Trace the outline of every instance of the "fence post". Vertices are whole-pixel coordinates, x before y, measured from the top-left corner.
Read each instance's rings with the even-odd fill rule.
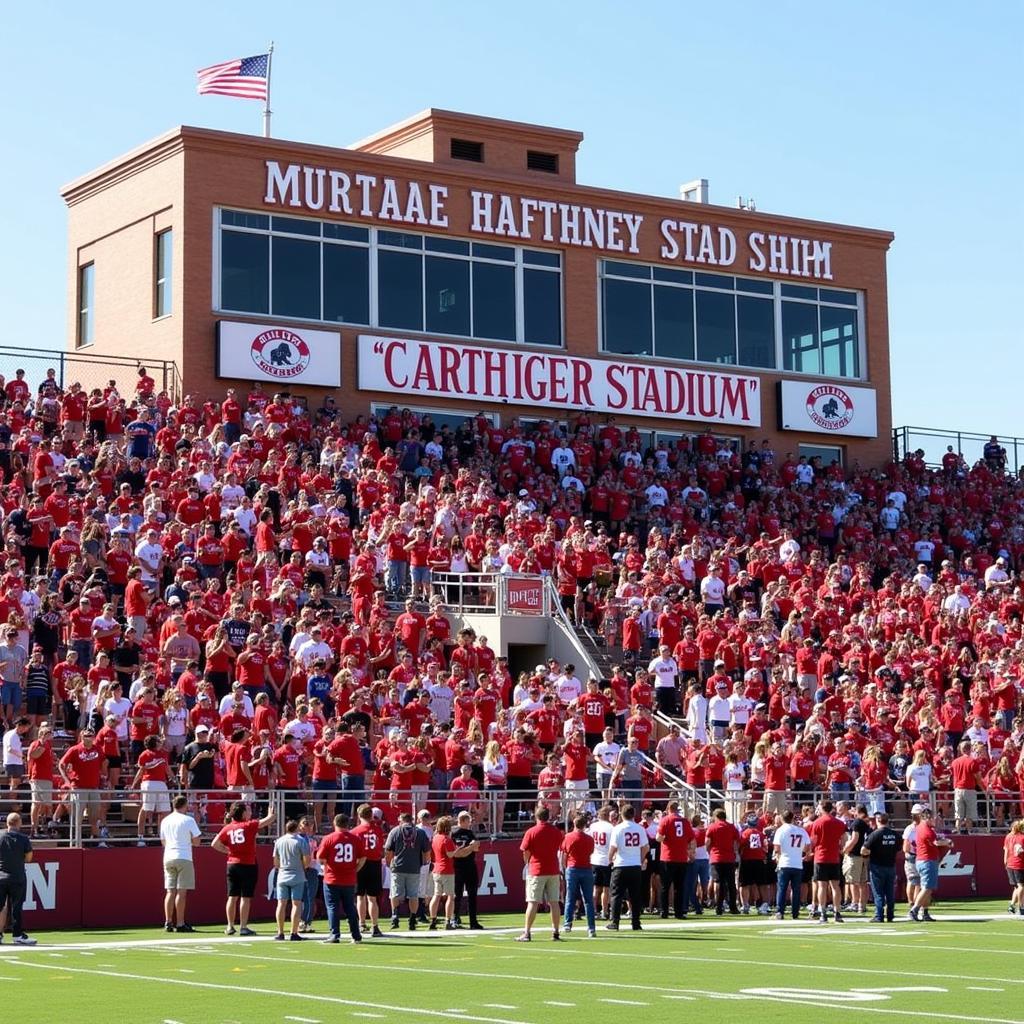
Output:
[[[65,390],[66,385],[65,382],[65,352],[61,351],[59,355],[59,385],[62,391]]]

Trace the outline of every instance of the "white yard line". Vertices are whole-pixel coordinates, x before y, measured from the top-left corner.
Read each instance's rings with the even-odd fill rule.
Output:
[[[299,1024],[321,1024],[321,1020],[306,1017],[290,1015],[285,1015],[284,1020],[299,1022]]]
[[[548,1000],[543,1002],[546,1005],[558,1007],[568,1008],[575,1007],[576,1003],[555,1001]]]
[[[850,937],[829,930],[827,937],[830,944],[861,945],[875,947],[895,948],[904,950],[908,949],[906,943],[868,941]],[[962,946],[949,946],[919,943],[915,942],[914,949],[961,953],[965,952]],[[969,950],[973,953],[992,954],[1006,954],[1024,956],[1024,949],[1019,947],[1012,949],[1003,949],[991,947]],[[806,939],[806,935],[795,935],[790,933],[785,937]]]
[[[345,999],[339,997],[302,992],[288,992],[284,990],[232,985],[120,972],[81,968],[71,968],[43,963],[18,962],[20,966],[57,972],[106,977],[229,992],[236,995],[252,994],[324,1003],[342,1006],[370,1008],[405,1014],[410,1010],[407,1005],[403,1006]],[[526,1022],[434,1010],[417,1007],[416,1016],[473,1021],[483,1024],[526,1024]],[[362,966],[353,963],[353,967]]]
[[[649,1006],[649,1003],[641,1001],[625,1000],[610,998],[599,998],[598,1002],[610,1004],[629,1006]]]
[[[972,986],[966,986],[967,990],[989,992],[1004,992],[1005,988],[994,987]]]

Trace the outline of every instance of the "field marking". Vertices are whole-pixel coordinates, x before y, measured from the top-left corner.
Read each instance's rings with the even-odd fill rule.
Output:
[[[1005,988],[975,986],[966,986],[967,990],[989,992],[1004,992]]]
[[[877,947],[896,948],[906,950],[907,944],[890,942],[886,943],[862,941],[856,938],[839,935],[830,931],[828,935],[829,944],[836,943]],[[958,946],[949,946],[918,943],[914,943],[914,948],[936,951],[964,953],[963,947]],[[970,952],[1001,954],[1024,955],[1024,949],[1019,948],[1011,949],[1004,949],[987,947],[982,949],[970,950]],[[790,933],[789,937],[797,937]]]
[[[351,1016],[359,1018],[364,1018],[383,1019],[384,1015],[375,1013],[365,1012],[360,1012],[352,1011]],[[294,1017],[289,1019],[295,1019]]]
[[[402,1006],[346,999],[338,997],[304,992],[289,992],[278,989],[259,988],[247,986],[241,990],[235,985],[196,981],[115,971],[106,971],[82,968],[70,968],[42,963],[19,962],[19,966],[67,973],[107,977],[230,992],[234,994],[253,994],[318,1002],[344,1006],[367,1007],[394,1012],[406,1013],[409,1006]],[[528,1024],[526,1022],[490,1017],[463,1014],[455,1015],[446,1011],[425,1009],[419,1006],[416,1011],[417,1015],[443,1019],[459,1019],[479,1022],[483,1024]],[[354,962],[351,966],[357,968],[363,966]],[[1024,1022],[1012,1022],[1012,1024],[1024,1024]],[[322,965],[324,961],[315,961]],[[295,961],[278,961],[285,963]]]
[[[696,1001],[697,997],[688,995],[674,994],[662,994],[661,998],[670,1000],[689,1001]]]
[[[566,1008],[575,1007],[576,1003],[555,1001],[548,1000],[543,1002],[546,1005]]]
[[[603,1003],[610,1004],[630,1006],[647,1006],[651,1004],[641,1001],[625,1000],[610,998],[599,998],[598,1001]]]
[[[483,1007],[510,1010],[514,1010],[518,1008],[517,1006],[513,1005],[506,1004],[486,1003],[482,1003]]]
[[[306,1017],[290,1015],[284,1016],[284,1020],[299,1022],[302,1024],[321,1024],[321,1020]]]

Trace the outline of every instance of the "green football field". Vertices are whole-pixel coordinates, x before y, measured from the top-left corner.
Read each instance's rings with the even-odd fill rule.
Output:
[[[520,919],[507,915],[488,918],[485,932],[397,932],[359,945],[323,945],[323,924],[303,943],[273,943],[271,925],[260,923],[258,939],[228,938],[211,926],[190,937],[140,931],[39,934],[36,948],[0,946],[0,978],[5,1020],[78,1024],[329,1024],[370,1020],[385,1022],[472,1021],[487,1024],[532,1024],[576,1020],[594,1024],[682,1019],[820,1024],[830,1014],[855,1014],[860,1021],[952,1021],[1024,1024],[1024,921],[1007,915],[1005,902],[975,902],[937,906],[935,924],[873,925],[861,918],[842,923],[780,922],[765,917],[707,918],[676,923],[644,918],[644,933],[599,931],[596,940],[577,930],[556,944],[545,927],[535,930],[532,944],[515,943]]]

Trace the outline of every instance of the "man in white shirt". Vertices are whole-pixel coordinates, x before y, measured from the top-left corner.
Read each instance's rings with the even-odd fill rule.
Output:
[[[552,451],[551,460],[552,467],[558,472],[560,477],[564,476],[567,471],[576,465],[575,452],[563,441]]]
[[[309,639],[300,646],[296,652],[296,658],[307,671],[317,659],[323,659],[329,667],[333,663],[334,657],[332,648],[322,638],[322,630],[320,626],[312,626]]]
[[[1007,587],[1010,581],[1007,573],[1005,570],[1006,563],[1005,558],[999,557],[994,564],[990,566],[985,570],[984,579],[986,590],[1001,589]]]
[[[614,741],[614,730],[609,727],[604,730],[603,739],[596,744],[593,750],[593,754],[596,764],[596,782],[603,799],[610,800],[612,774],[617,761],[621,746]]]
[[[186,901],[188,892],[196,887],[192,848],[200,844],[201,832],[194,818],[187,813],[188,797],[180,794],[172,803],[173,811],[160,822],[160,837],[163,850],[163,863],[165,894],[165,932],[192,932],[193,928],[185,922]]]
[[[632,930],[641,931],[641,915],[644,904],[643,874],[650,848],[646,829],[636,823],[634,807],[630,804],[622,806],[622,821],[613,829],[610,840],[609,857],[611,865],[611,922],[606,928],[618,931],[623,900],[628,898],[630,906]]]
[[[141,581],[148,586],[155,588],[164,558],[164,550],[158,539],[158,532],[154,529],[149,529],[135,549],[135,557],[142,569]]]
[[[914,583],[925,593],[929,591],[933,582],[926,565],[922,562],[918,567],[918,571],[913,578]]]
[[[254,529],[257,522],[257,518],[251,504],[251,500],[245,495],[241,500],[238,506],[232,513],[233,520],[238,523],[242,531],[247,537],[251,537]]]
[[[231,691],[219,700],[218,713],[222,717],[230,712],[236,701],[241,701],[245,716],[251,719],[254,717],[254,706],[250,697],[245,691],[241,682],[236,681],[232,685]]]
[[[907,500],[907,496],[903,491],[898,488],[894,488],[886,497],[886,503],[891,502],[895,507],[899,513],[903,513]]]
[[[781,562],[785,563],[795,559],[800,554],[801,546],[789,530],[784,530],[782,536],[782,542],[779,548],[779,557]]]
[[[946,597],[943,603],[943,610],[955,615],[960,615],[970,610],[970,600],[964,592],[961,584],[955,584],[953,592]]]
[[[583,685],[580,679],[575,676],[575,665],[567,663],[562,672],[555,681],[556,694],[560,702],[567,705],[578,698],[583,690]]]
[[[427,683],[426,688],[430,695],[429,707],[437,722],[442,723],[451,721],[454,692],[444,679]]]
[[[730,720],[734,726],[745,727],[749,721],[750,714],[754,707],[755,702],[745,695],[743,682],[735,682],[733,694],[729,697],[730,713]]]
[[[610,869],[609,854],[614,827],[609,820],[612,809],[606,805],[598,810],[597,817],[587,831],[594,840],[594,849],[591,855],[591,863],[594,873],[594,904],[596,912],[600,914],[603,920],[609,920],[610,898]]]
[[[798,824],[793,823],[793,811],[787,809],[783,814],[783,825],[776,830],[773,841],[777,869],[776,920],[783,919],[786,905],[787,887],[790,891],[790,901],[792,918],[797,919],[799,915],[801,884],[804,861],[810,851],[810,837],[806,830]]]
[[[668,492],[658,479],[646,489],[645,494],[648,504],[651,509],[663,508],[668,502]]]
[[[689,701],[686,713],[687,727],[691,740],[706,743],[708,736],[707,724],[708,720],[708,701],[703,694],[701,686],[697,683],[692,683],[689,690]]]
[[[704,606],[705,614],[712,615],[723,609],[726,587],[721,577],[721,570],[719,566],[711,566],[708,571],[708,575],[701,581],[701,595]]]
[[[725,739],[730,727],[731,709],[728,691],[728,683],[724,680],[716,683],[715,692],[708,702],[708,720],[715,741],[720,742]]]
[[[658,710],[670,716],[677,714],[677,679],[679,672],[678,662],[672,657],[670,647],[662,644],[659,648],[659,656],[655,658],[649,663],[647,671],[655,677],[654,689]]]
[[[890,499],[879,513],[879,520],[882,528],[890,532],[895,532],[899,526],[900,520],[900,513],[893,502]]]

